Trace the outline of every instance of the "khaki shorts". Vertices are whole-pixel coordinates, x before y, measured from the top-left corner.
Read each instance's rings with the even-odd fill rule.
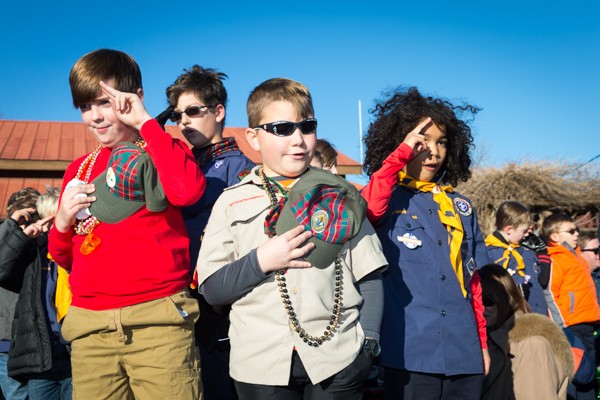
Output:
[[[198,302],[185,291],[167,297],[131,306],[115,309],[96,311],[71,306],[62,326],[63,337],[71,342],[72,349],[71,360],[72,367],[73,399],[79,400],[100,399],[181,399],[189,400],[202,399],[202,387],[200,379],[199,356],[194,340],[194,325],[199,315]]]

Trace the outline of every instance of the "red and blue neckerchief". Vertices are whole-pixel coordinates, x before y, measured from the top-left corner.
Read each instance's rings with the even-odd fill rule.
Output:
[[[239,147],[233,137],[229,137],[217,143],[201,148],[196,148],[194,152],[197,162],[200,167],[204,166],[213,160],[226,153],[232,151],[240,151]]]

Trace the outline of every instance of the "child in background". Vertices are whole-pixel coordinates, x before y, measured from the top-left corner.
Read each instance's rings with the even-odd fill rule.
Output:
[[[337,174],[337,159],[338,153],[330,142],[324,139],[317,139],[317,143],[314,156],[311,162],[311,166],[322,169],[330,171],[335,174]]]
[[[489,235],[485,240],[490,258],[495,263],[500,265],[506,269],[515,281],[534,312],[544,315],[548,315],[548,309],[542,288],[539,281],[539,275],[541,271],[535,252],[519,244],[528,236],[531,223],[531,216],[527,207],[520,203],[513,201],[506,201],[499,206],[496,212],[496,231]]]
[[[593,279],[595,284],[597,296],[600,294],[600,243],[595,230],[591,231],[581,231],[578,238],[578,244],[584,259],[588,262]]]
[[[544,220],[542,228],[542,235],[548,244],[548,253],[552,259],[550,289],[551,294],[557,307],[550,309],[552,318],[560,327],[566,327],[575,335],[581,339],[588,354],[595,354],[595,330],[598,326],[600,318],[600,311],[594,283],[591,276],[590,267],[584,258],[578,245],[579,230],[571,218],[567,214],[557,213],[549,216]],[[576,384],[577,399],[595,399],[595,380],[587,384]]]
[[[254,168],[241,183],[225,190],[216,202],[209,220],[198,260],[198,272],[202,292],[209,303],[216,305],[231,304],[231,351],[230,372],[240,399],[320,399],[324,398],[363,399],[363,382],[369,373],[372,358],[379,354],[378,338],[383,303],[380,270],[386,266],[379,242],[369,222],[364,220],[365,204],[359,193],[345,180],[327,172],[308,168],[315,150],[317,126],[310,93],[304,85],[288,79],[276,78],[264,82],[253,90],[247,102],[249,127],[246,136],[251,146],[262,154],[263,166]]]
[[[21,381],[11,378],[8,373],[9,351],[11,347],[12,339],[11,329],[14,318],[15,309],[19,298],[19,292],[23,282],[23,275],[24,269],[21,264],[25,261],[20,258],[22,249],[28,246],[32,240],[39,236],[42,232],[39,222],[39,215],[35,207],[40,194],[35,188],[27,187],[12,193],[6,207],[8,217],[0,226],[0,365],[0,388],[5,399],[21,400],[29,398],[27,384]]]
[[[205,187],[205,179],[185,143],[170,137],[148,113],[144,107],[141,73],[135,60],[127,54],[116,50],[102,49],[83,55],[71,69],[70,82],[74,106],[79,109],[85,126],[99,144],[95,150],[70,164],[65,173],[60,204],[50,236],[49,251],[57,263],[70,271],[69,279],[73,295],[72,302],[62,328],[63,337],[72,344],[73,395],[82,399],[158,399],[201,399],[198,353],[194,341],[194,325],[198,315],[197,301],[189,295],[189,241],[180,209],[198,201]]]
[[[371,178],[362,195],[367,199],[369,220],[374,221],[387,259],[392,266],[384,273],[385,307],[381,338],[382,352],[380,364],[385,368],[384,381],[385,398],[392,399],[442,398],[447,399],[479,399],[484,369],[489,365],[482,301],[470,303],[478,286],[476,282],[476,266],[487,264],[489,260],[473,208],[469,200],[454,192],[452,186],[460,180],[466,181],[471,176],[469,151],[473,140],[469,126],[456,115],[459,108],[446,101],[422,96],[416,88],[398,89],[375,107],[376,120],[370,126],[365,141],[367,149],[364,169]],[[467,105],[459,110],[476,113],[478,109]]]
[[[501,265],[489,264],[479,270],[489,333],[491,362],[490,373],[486,376],[482,399],[553,400],[566,400],[569,379],[573,374],[574,365],[571,347],[563,331],[549,319],[536,313],[532,313],[520,290],[516,285],[510,274]]]
[[[206,177],[207,185],[204,195],[196,204],[182,209],[183,218],[190,237],[190,257],[192,274],[195,270],[203,233],[214,204],[224,189],[237,183],[248,174],[255,165],[241,151],[233,137],[222,138],[226,115],[227,92],[222,82],[228,75],[195,64],[189,70],[185,70],[166,91],[170,106],[174,109],[171,114],[171,120],[176,123],[188,142],[193,145],[192,151],[200,168]],[[216,310],[205,301],[204,297],[195,290],[193,292],[198,299],[200,308],[200,316],[196,326],[196,341],[200,351],[205,400],[236,398],[233,382],[229,376],[229,341],[228,334],[229,320],[226,306]],[[193,289],[197,289],[197,277],[192,283]]]

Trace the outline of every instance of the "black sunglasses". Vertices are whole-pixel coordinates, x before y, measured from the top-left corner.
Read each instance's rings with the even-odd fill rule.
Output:
[[[205,109],[211,108],[211,106],[201,105],[203,106],[191,106],[187,108],[181,112],[173,111],[170,116],[170,120],[173,122],[177,122],[181,120],[182,114],[185,114],[191,117],[195,116],[199,114]]]
[[[274,135],[283,137],[286,136],[291,136],[295,131],[299,127],[303,134],[309,134],[314,133],[317,127],[317,120],[314,118],[309,118],[296,123],[287,121],[279,121],[265,124],[252,128],[256,130],[262,129]]]
[[[592,252],[596,255],[598,255],[600,251],[600,248],[592,248],[588,249],[584,249],[580,250],[583,251],[581,252],[586,251]]]
[[[563,231],[559,231],[559,233],[563,232],[567,232],[572,235],[573,235],[577,232],[579,232],[579,228],[571,228],[573,229]]]

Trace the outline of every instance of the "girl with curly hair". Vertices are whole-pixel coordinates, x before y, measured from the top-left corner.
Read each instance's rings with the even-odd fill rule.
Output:
[[[471,177],[469,152],[473,144],[471,129],[462,114],[475,114],[480,110],[470,105],[456,106],[446,100],[423,96],[415,87],[407,90],[400,88],[389,94],[388,98],[378,103],[372,111],[377,119],[370,125],[365,141],[367,149],[364,169],[371,179],[362,192],[368,203],[368,217],[376,227],[390,266],[384,274],[385,305],[381,339],[382,350],[380,363],[385,369],[384,384],[386,399],[479,399],[484,371],[489,367],[481,291],[475,266],[489,264],[483,236],[479,228],[474,210],[469,200],[453,191],[453,186]]]

